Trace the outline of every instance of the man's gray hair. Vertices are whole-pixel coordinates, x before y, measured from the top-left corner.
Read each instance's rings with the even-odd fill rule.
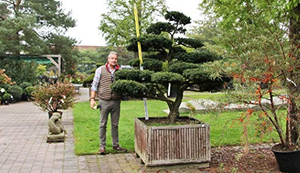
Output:
[[[111,56],[111,55],[115,55],[119,56],[120,55],[116,52],[110,52],[108,56],[109,59]]]

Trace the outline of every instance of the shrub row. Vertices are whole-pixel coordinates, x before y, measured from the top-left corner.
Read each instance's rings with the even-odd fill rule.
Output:
[[[28,98],[32,95],[30,94],[34,91],[34,87],[31,83],[27,82],[24,82],[19,85],[1,84],[0,85],[0,101],[5,101],[14,102],[28,100]]]

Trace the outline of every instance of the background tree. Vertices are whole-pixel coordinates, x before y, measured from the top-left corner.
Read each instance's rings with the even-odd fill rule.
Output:
[[[121,70],[116,73],[116,77],[117,81],[112,85],[113,89],[121,92],[133,97],[144,97],[156,99],[167,102],[170,111],[168,118],[171,123],[175,122],[179,115],[179,111],[178,110],[183,97],[183,93],[188,87],[197,84],[202,90],[215,86],[220,87],[223,83],[222,78],[212,81],[206,67],[202,65],[202,64],[222,58],[200,47],[204,46],[200,40],[185,38],[180,38],[175,35],[180,34],[184,34],[186,31],[185,26],[191,23],[191,18],[179,12],[173,11],[166,13],[165,18],[168,22],[158,22],[151,25],[147,30],[147,34],[138,38],[132,39],[128,49],[137,52],[137,41],[141,42],[143,52],[147,52],[143,60],[144,71],[137,70]],[[177,94],[175,100],[167,98],[167,88],[170,83]],[[207,87],[208,84],[213,84],[209,87]]]
[[[79,52],[76,48],[75,50],[74,48],[76,41],[76,40],[71,38],[60,35],[54,35],[45,42],[49,45],[53,45],[51,49],[50,50],[50,54],[60,54],[62,57],[63,58],[62,63],[62,74],[75,74],[76,70],[76,67],[78,63],[76,57],[78,56]]]
[[[199,39],[203,40],[204,46],[207,49],[218,54],[219,56],[224,55],[225,51],[223,47],[215,43],[219,43],[219,37],[221,33],[218,27],[217,28],[218,21],[219,21],[217,17],[213,15],[204,15],[203,13],[203,16],[205,16],[203,20],[197,21],[196,22],[197,25],[193,26],[187,33],[187,36],[191,38]]]
[[[246,103],[254,103],[260,105],[263,112],[260,117],[260,123],[264,125],[264,130],[272,130],[274,127],[278,133],[281,144],[289,147],[299,141],[299,120],[300,115],[299,110],[299,90],[296,86],[300,83],[299,76],[299,26],[299,1],[282,1],[278,0],[274,1],[258,0],[250,1],[210,1],[204,0],[201,5],[202,9],[206,12],[207,15],[212,15],[218,19],[217,26],[220,32],[216,40],[219,45],[226,49],[226,56],[232,58],[226,62],[218,62],[211,66],[211,70],[216,72],[225,71],[232,76],[239,80],[235,86],[238,91],[237,99]],[[289,104],[286,116],[282,116],[286,120],[286,135],[284,132],[277,109],[274,105],[273,98],[277,96],[283,100],[287,99]],[[281,96],[276,92],[275,88],[283,88],[287,89],[287,96]],[[271,102],[270,107],[263,105],[261,101],[265,97]],[[246,114],[251,115],[253,111],[251,111]],[[271,109],[271,112],[266,111]]]
[[[68,28],[75,26],[75,21],[70,17],[70,13],[65,14],[61,6],[61,1],[49,0],[44,1],[40,0],[6,0],[1,2],[0,3],[0,8],[4,9],[0,14],[0,26],[1,30],[0,39],[4,47],[4,51],[8,53],[19,54],[22,52],[25,53],[35,54],[48,53],[51,47],[50,43],[45,43],[61,33],[65,33]]]
[[[23,82],[28,82],[33,84],[37,84],[37,72],[36,74],[37,65],[36,63],[21,61],[13,61],[10,59],[2,59],[0,63],[0,67],[3,69],[8,69],[4,71],[6,72],[6,73],[11,79],[11,80],[17,84],[21,84]]]
[[[70,12],[66,13],[62,8],[60,1],[52,0],[6,0],[0,2],[0,46],[1,54],[7,53],[16,55],[21,54],[29,54],[33,55],[46,54],[61,54],[65,61],[63,61],[63,73],[72,73],[75,66],[72,56],[73,47],[76,43],[76,40],[65,36],[64,35],[67,30],[75,26],[75,20],[70,17]]]
[[[117,46],[122,46],[126,45],[127,41],[136,36],[134,16],[133,9],[135,3],[139,12],[138,14],[140,27],[140,33],[145,33],[145,29],[153,22],[156,17],[161,17],[164,12],[166,11],[165,0],[106,0],[108,9],[106,14],[102,14],[102,19],[100,23],[99,29],[103,34],[108,45]]]

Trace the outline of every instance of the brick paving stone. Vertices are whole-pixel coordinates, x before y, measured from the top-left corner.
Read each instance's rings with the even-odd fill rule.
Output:
[[[19,103],[11,104],[7,106],[0,106],[0,172],[6,171],[10,168],[10,172],[62,172],[63,166],[62,162],[64,158],[63,152],[65,147],[65,143],[60,143],[52,144],[46,143],[46,138],[48,130],[48,121],[46,113],[41,111],[38,107],[29,102],[21,102]],[[73,171],[78,172],[76,165]],[[72,113],[68,110],[65,115]],[[77,157],[73,154],[73,157],[76,161]],[[60,162],[55,162],[56,159]]]
[[[1,169],[1,173],[9,173],[9,169]]]
[[[10,170],[12,167],[12,165],[4,165],[1,167],[1,171],[4,170]]]

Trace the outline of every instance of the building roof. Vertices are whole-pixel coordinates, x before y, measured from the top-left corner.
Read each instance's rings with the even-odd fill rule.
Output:
[[[82,45],[76,45],[75,47],[79,50],[86,50],[90,49],[95,50],[99,48],[100,47],[104,47],[102,46],[96,46]]]

